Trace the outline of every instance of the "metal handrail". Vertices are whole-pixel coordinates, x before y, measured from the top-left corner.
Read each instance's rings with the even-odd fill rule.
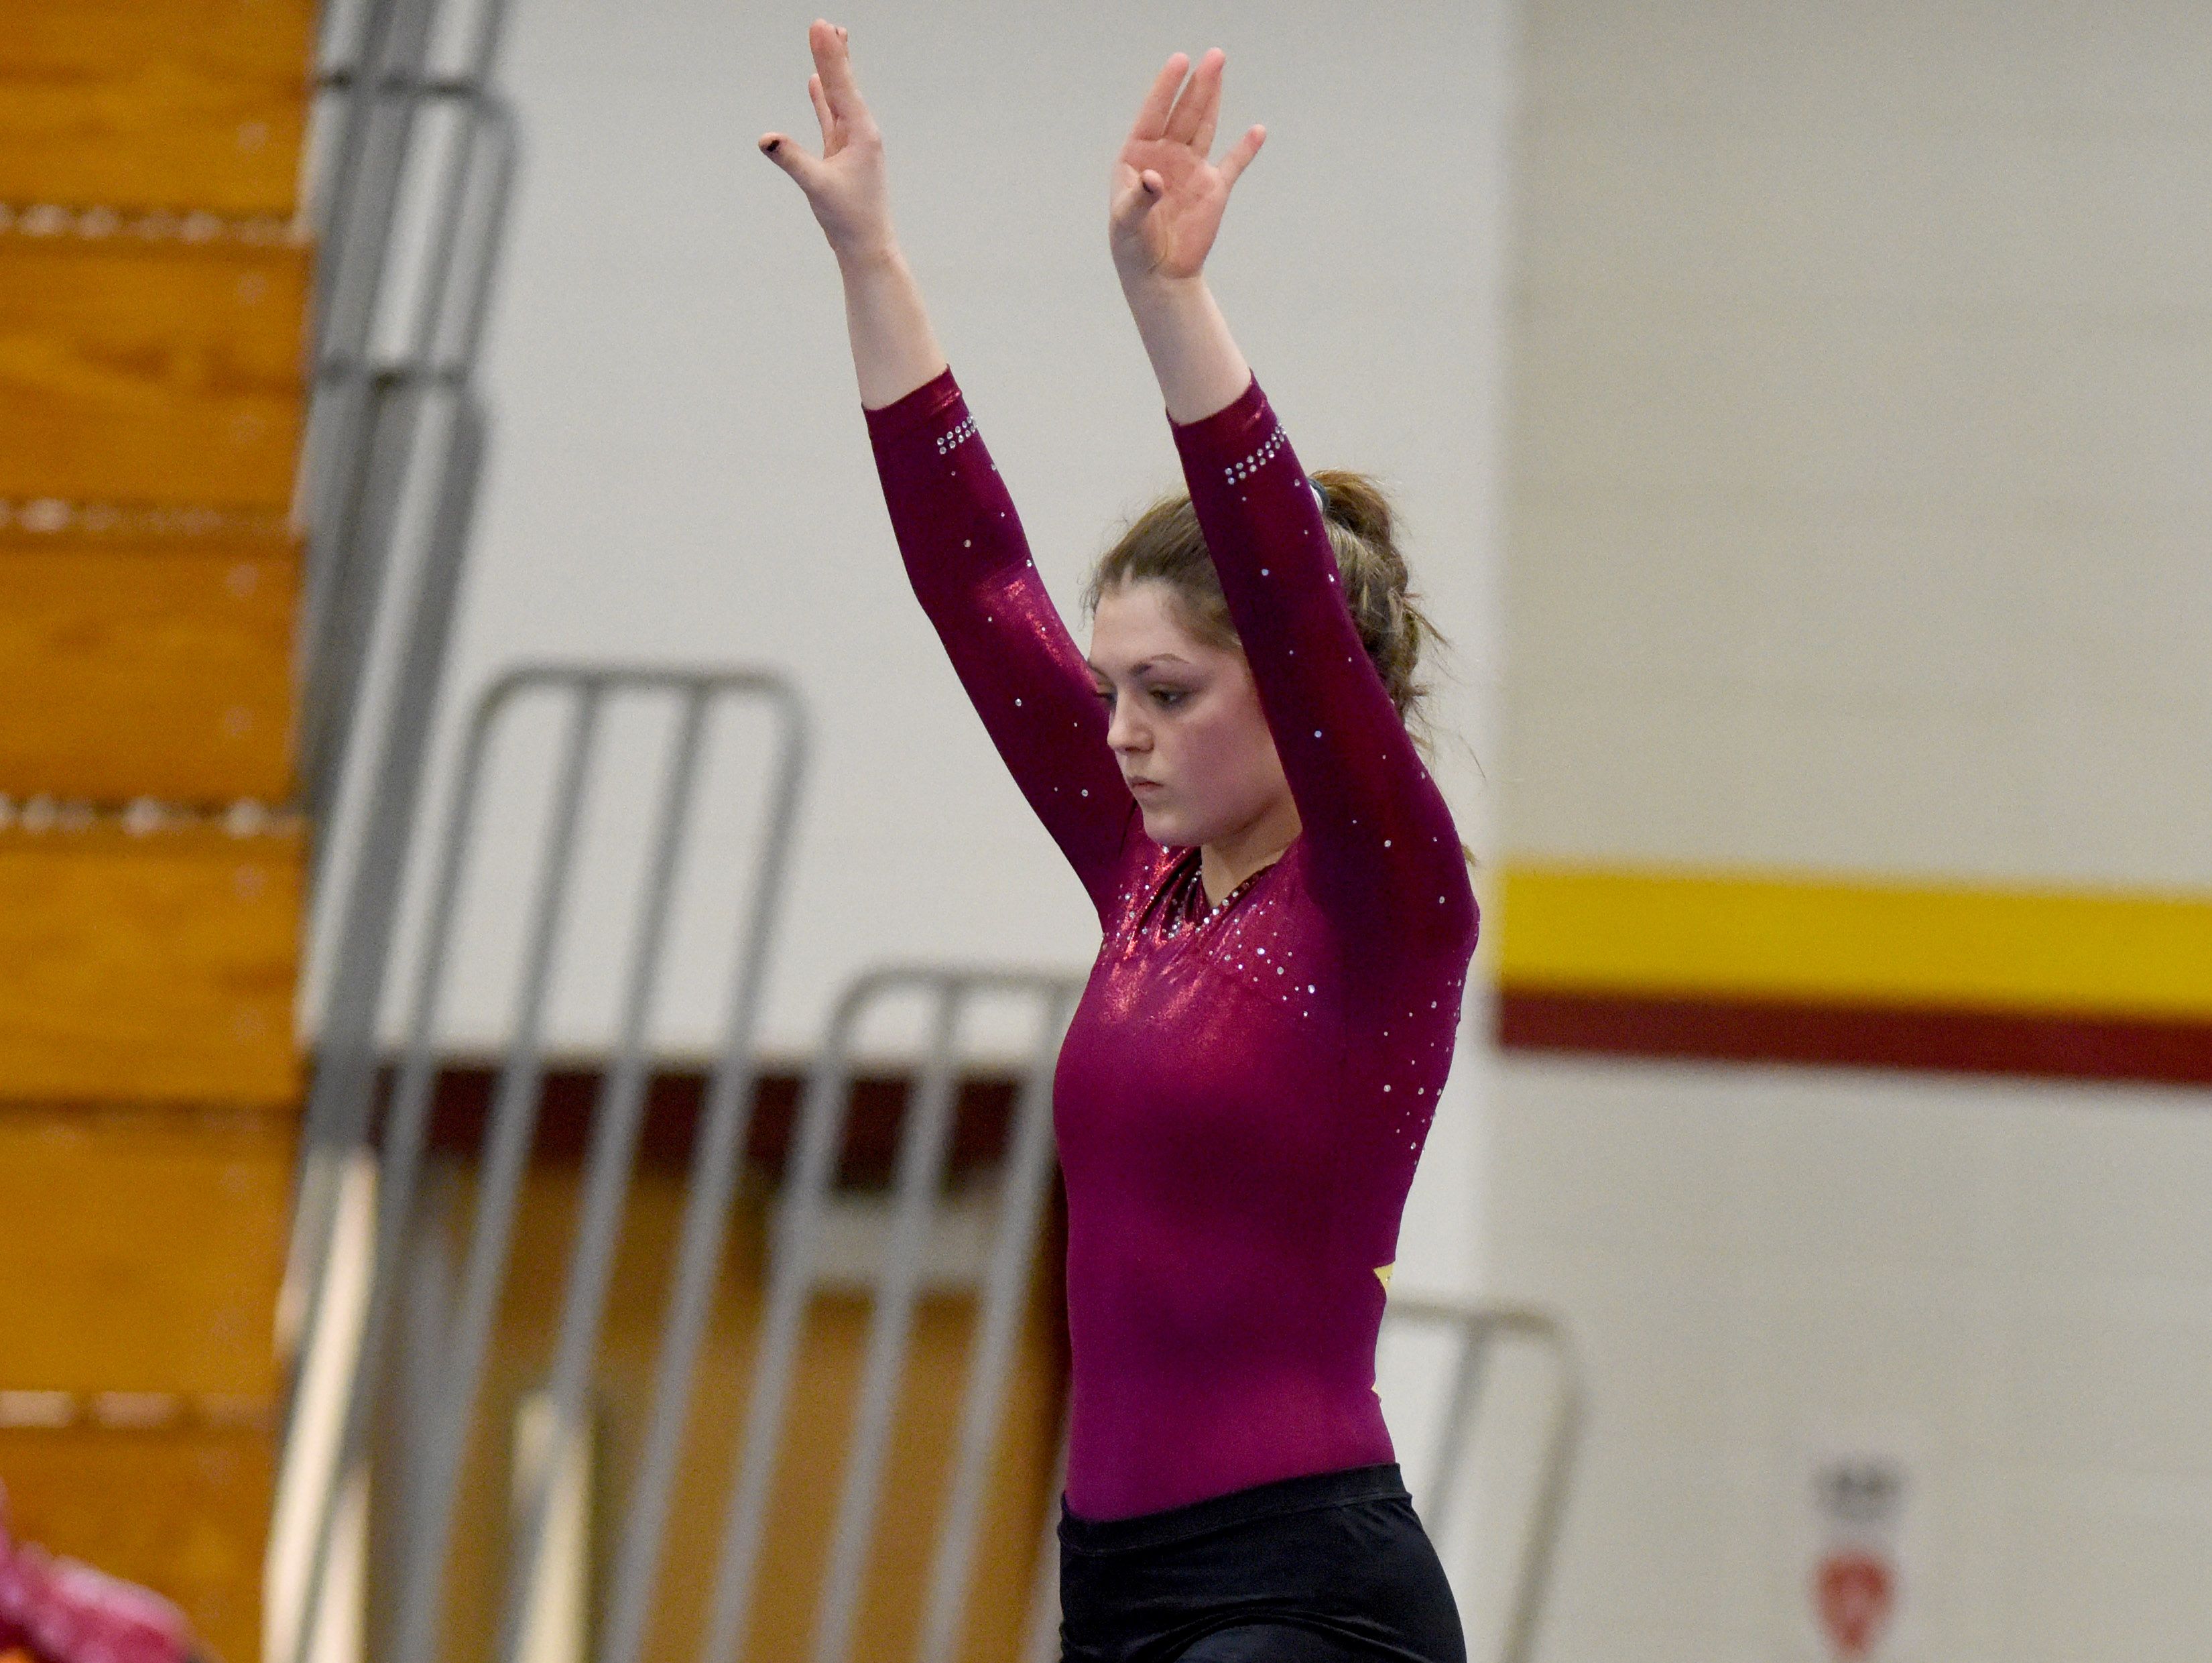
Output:
[[[304,608],[301,749],[309,803],[326,811],[344,775],[346,742],[356,711],[368,628],[382,604],[425,404],[433,396],[467,401],[481,346],[519,157],[514,118],[504,102],[480,88],[459,93],[466,123],[437,200],[421,304],[409,328],[407,350],[396,360],[380,363],[368,352],[367,325],[336,335],[326,326],[315,361],[315,392],[301,495],[310,530],[313,559]]]
[[[1424,1526],[1441,1543],[1474,1435],[1483,1370],[1496,1342],[1508,1337],[1528,1341],[1552,1353],[1556,1378],[1553,1407],[1540,1466],[1540,1477],[1514,1581],[1514,1592],[1498,1655],[1498,1663],[1527,1663],[1534,1652],[1536,1631],[1564,1519],[1568,1487],[1581,1438],[1586,1401],[1577,1353],[1565,1324],[1557,1315],[1539,1307],[1506,1302],[1466,1302],[1404,1294],[1390,1296],[1385,1317],[1458,1327],[1462,1344],[1447,1404],[1436,1470],[1425,1493],[1430,1499]]]
[[[958,1077],[956,1042],[961,1007],[979,994],[1024,993],[1035,1000],[1039,1022],[1018,1098],[975,1347],[966,1372],[951,1484],[942,1508],[922,1618],[918,1663],[946,1663],[957,1643],[982,1507],[986,1463],[1003,1415],[1006,1388],[1052,1170],[1051,1086],[1060,1038],[1081,992],[1082,980],[1054,973],[901,965],[864,974],[842,998],[808,1081],[771,1264],[770,1284],[740,1449],[718,1557],[702,1663],[738,1663],[767,1524],[770,1486],[813,1273],[822,1210],[833,1177],[851,1097],[851,1053],[859,1026],[880,1000],[920,992],[933,1000],[929,1040],[907,1107],[894,1180],[895,1211],[869,1332],[860,1399],[816,1617],[811,1663],[844,1663],[853,1647],[866,1552],[881,1496],[888,1435],[918,1293],[918,1272],[932,1205],[946,1160]],[[603,1646],[600,1663],[635,1663],[634,1654]],[[617,1605],[645,1591],[617,1587]]]
[[[335,945],[303,1134],[285,1284],[303,1310],[295,1355],[307,1356],[320,1329],[322,1288],[343,1161],[366,1141],[391,929],[404,874],[485,446],[487,420],[471,388],[513,190],[518,149],[513,112],[486,86],[507,0],[488,0],[463,74],[416,84],[418,96],[462,100],[470,124],[445,179],[432,222],[431,272],[402,360],[379,365],[366,353],[374,305],[336,330],[329,291],[350,268],[366,266],[371,298],[383,283],[393,204],[404,174],[411,118],[374,171],[382,207],[362,178],[378,97],[359,98],[353,69],[326,70],[321,84],[346,100],[336,149],[311,209],[320,239],[314,357],[316,396],[301,489],[312,556],[303,609],[299,744],[308,809],[319,818],[331,812],[346,772],[368,647],[380,616],[393,614],[399,667],[366,781],[364,824],[343,906],[331,926]],[[382,66],[374,94],[398,93],[428,47],[431,6],[423,0],[367,0],[355,13],[350,61]],[[434,397],[452,404],[451,430],[427,489],[433,515],[411,596],[393,595],[393,555],[428,404]],[[313,851],[315,883],[327,879],[331,838],[318,837]],[[480,192],[471,189],[479,161],[490,170]],[[287,1406],[288,1445],[297,1423],[297,1403]]]
[[[659,1454],[681,1423],[718,1263],[730,1192],[754,1096],[753,1032],[765,984],[766,956],[783,891],[805,753],[804,712],[789,683],[768,671],[539,665],[510,671],[483,695],[469,728],[459,785],[444,828],[406,1032],[381,1139],[370,1272],[327,1478],[314,1496],[305,1594],[289,1663],[302,1663],[328,1575],[343,1481],[364,1457],[372,1400],[387,1350],[422,1177],[439,1055],[438,1023],[490,756],[507,714],[533,694],[563,697],[570,706],[509,1044],[496,1089],[457,1317],[441,1347],[439,1397],[418,1433],[398,1546],[388,1653],[394,1663],[428,1663],[434,1655],[462,1447],[473,1416],[536,1125],[548,995],[568,917],[581,812],[606,700],[620,692],[661,693],[680,702],[679,740],[653,818],[651,882],[631,942],[620,1032],[600,1095],[550,1395],[553,1448],[576,1423],[605,1300],[650,1072],[643,1041],[659,988],[673,885],[701,762],[701,740],[709,707],[728,701],[763,705],[776,727],[775,756],[766,790],[766,841],[737,956],[724,1038],[698,1142],[641,1492],[654,1503],[634,1513],[625,1557],[649,1578],[673,1466]],[[548,1500],[543,1482],[526,1500],[501,1627],[500,1658],[511,1663],[520,1648],[521,1587],[535,1567]]]

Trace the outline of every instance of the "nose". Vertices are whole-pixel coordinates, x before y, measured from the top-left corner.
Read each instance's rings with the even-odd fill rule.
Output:
[[[1126,697],[1115,700],[1112,707],[1108,736],[1109,748],[1118,754],[1148,749],[1148,736],[1135,708],[1136,701]]]

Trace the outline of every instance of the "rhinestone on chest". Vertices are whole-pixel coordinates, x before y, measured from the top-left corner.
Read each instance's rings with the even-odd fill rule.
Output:
[[[1190,859],[1180,875],[1170,880],[1172,892],[1164,910],[1167,919],[1162,938],[1172,938],[1188,927],[1194,934],[1203,930],[1245,895],[1269,867],[1250,874],[1201,913],[1204,893],[1201,860]]]

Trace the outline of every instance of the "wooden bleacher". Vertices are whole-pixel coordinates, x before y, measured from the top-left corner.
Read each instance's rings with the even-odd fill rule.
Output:
[[[310,252],[295,228],[315,16],[310,0],[9,0],[0,31],[0,1470],[18,1533],[176,1598],[225,1663],[252,1663],[260,1652],[260,1583],[279,1380],[272,1333],[301,1087],[292,1019],[302,918],[305,829],[283,807],[293,791],[294,633],[301,550],[289,525],[304,407]]]

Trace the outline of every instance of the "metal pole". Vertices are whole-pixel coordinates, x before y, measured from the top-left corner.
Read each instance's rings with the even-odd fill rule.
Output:
[[[957,1084],[952,1054],[964,989],[955,985],[941,992],[926,1059],[907,1103],[895,1178],[895,1211],[863,1366],[860,1398],[823,1588],[823,1604],[812,1652],[817,1663],[841,1663],[849,1647],[899,1381],[903,1371],[934,1200],[941,1180]]]
[[[740,1652],[766,1521],[767,1503],[811,1283],[820,1208],[842,1147],[850,1104],[848,1048],[853,1026],[881,977],[863,977],[842,999],[816,1065],[810,1075],[799,1118],[798,1148],[788,1171],[782,1206],[772,1238],[767,1310],[757,1350],[745,1423],[718,1556],[702,1663],[735,1663]]]
[[[606,1614],[599,1642],[599,1663],[635,1663],[641,1652],[690,1398],[690,1387],[715,1288],[729,1210],[750,1126],[757,1083],[753,1038],[764,987],[767,956],[781,902],[796,822],[798,790],[804,767],[805,726],[794,694],[781,683],[756,680],[733,685],[770,700],[781,731],[767,815],[767,841],[738,956],[738,969],[718,1061],[694,1150],[675,1275],[661,1338],[643,1451],[607,1592]]]
[[[1080,987],[1072,982],[1049,993],[1040,1016],[1040,1036],[1018,1102],[998,1224],[975,1346],[968,1366],[954,1477],[943,1512],[917,1655],[921,1663],[949,1663],[957,1642],[981,1512],[988,1456],[1000,1427],[1013,1350],[1027,1299],[1038,1229],[1053,1168],[1052,1085],[1058,1047]]]
[[[684,698],[672,762],[665,773],[645,877],[647,897],[635,931],[615,1047],[595,1109],[581,1206],[546,1399],[549,1417],[548,1448],[567,1448],[584,1403],[587,1369],[596,1352],[649,1085],[647,1027],[656,1002],[676,876],[683,854],[697,777],[707,695],[696,688]],[[495,1654],[500,1663],[514,1663],[520,1653],[557,1463],[549,1460],[525,1501],[506,1587]]]
[[[368,1400],[380,1367],[386,1332],[405,1252],[425,1139],[434,1074],[434,1029],[459,889],[477,810],[477,784],[483,766],[490,727],[503,703],[498,689],[479,707],[468,734],[453,806],[448,816],[405,1059],[397,1083],[383,1144],[384,1167],[378,1189],[374,1256],[359,1347],[345,1399],[331,1486],[325,1492],[312,1527],[309,1566],[292,1663],[307,1663],[306,1648],[319,1607],[331,1547],[337,1505],[345,1475],[360,1458],[367,1423]]]
[[[345,903],[335,927],[338,945],[318,1040],[316,1067],[303,1126],[302,1174],[288,1263],[287,1284],[306,1290],[307,1302],[297,1353],[309,1356],[318,1331],[338,1172],[348,1156],[367,1144],[380,1057],[377,1035],[391,947],[458,586],[483,454],[484,421],[471,400],[464,399],[456,410],[453,455],[402,642],[392,713]]]
[[[425,1510],[409,1533],[411,1552],[403,1566],[404,1597],[392,1654],[397,1663],[428,1663],[435,1648],[459,1468],[506,1271],[522,1179],[534,1136],[543,1066],[542,1035],[545,1004],[559,949],[583,791],[597,737],[601,702],[594,689],[577,701],[560,766],[548,850],[535,894],[512,1044],[499,1080],[459,1300],[446,1393],[434,1418],[424,1429]]]
[[[1499,1663],[1528,1663],[1565,1513],[1567,1491],[1580,1440],[1584,1399],[1578,1356],[1565,1326],[1553,1314],[1534,1307],[1498,1304],[1468,1304],[1407,1296],[1392,1298],[1388,1314],[1403,1319],[1445,1323],[1462,1331],[1462,1346],[1449,1405],[1426,1526],[1441,1541],[1472,1434],[1478,1379],[1497,1340],[1504,1334],[1525,1339],[1552,1354],[1556,1376],[1553,1405],[1534,1499],[1515,1580],[1515,1591],[1498,1654]]]

